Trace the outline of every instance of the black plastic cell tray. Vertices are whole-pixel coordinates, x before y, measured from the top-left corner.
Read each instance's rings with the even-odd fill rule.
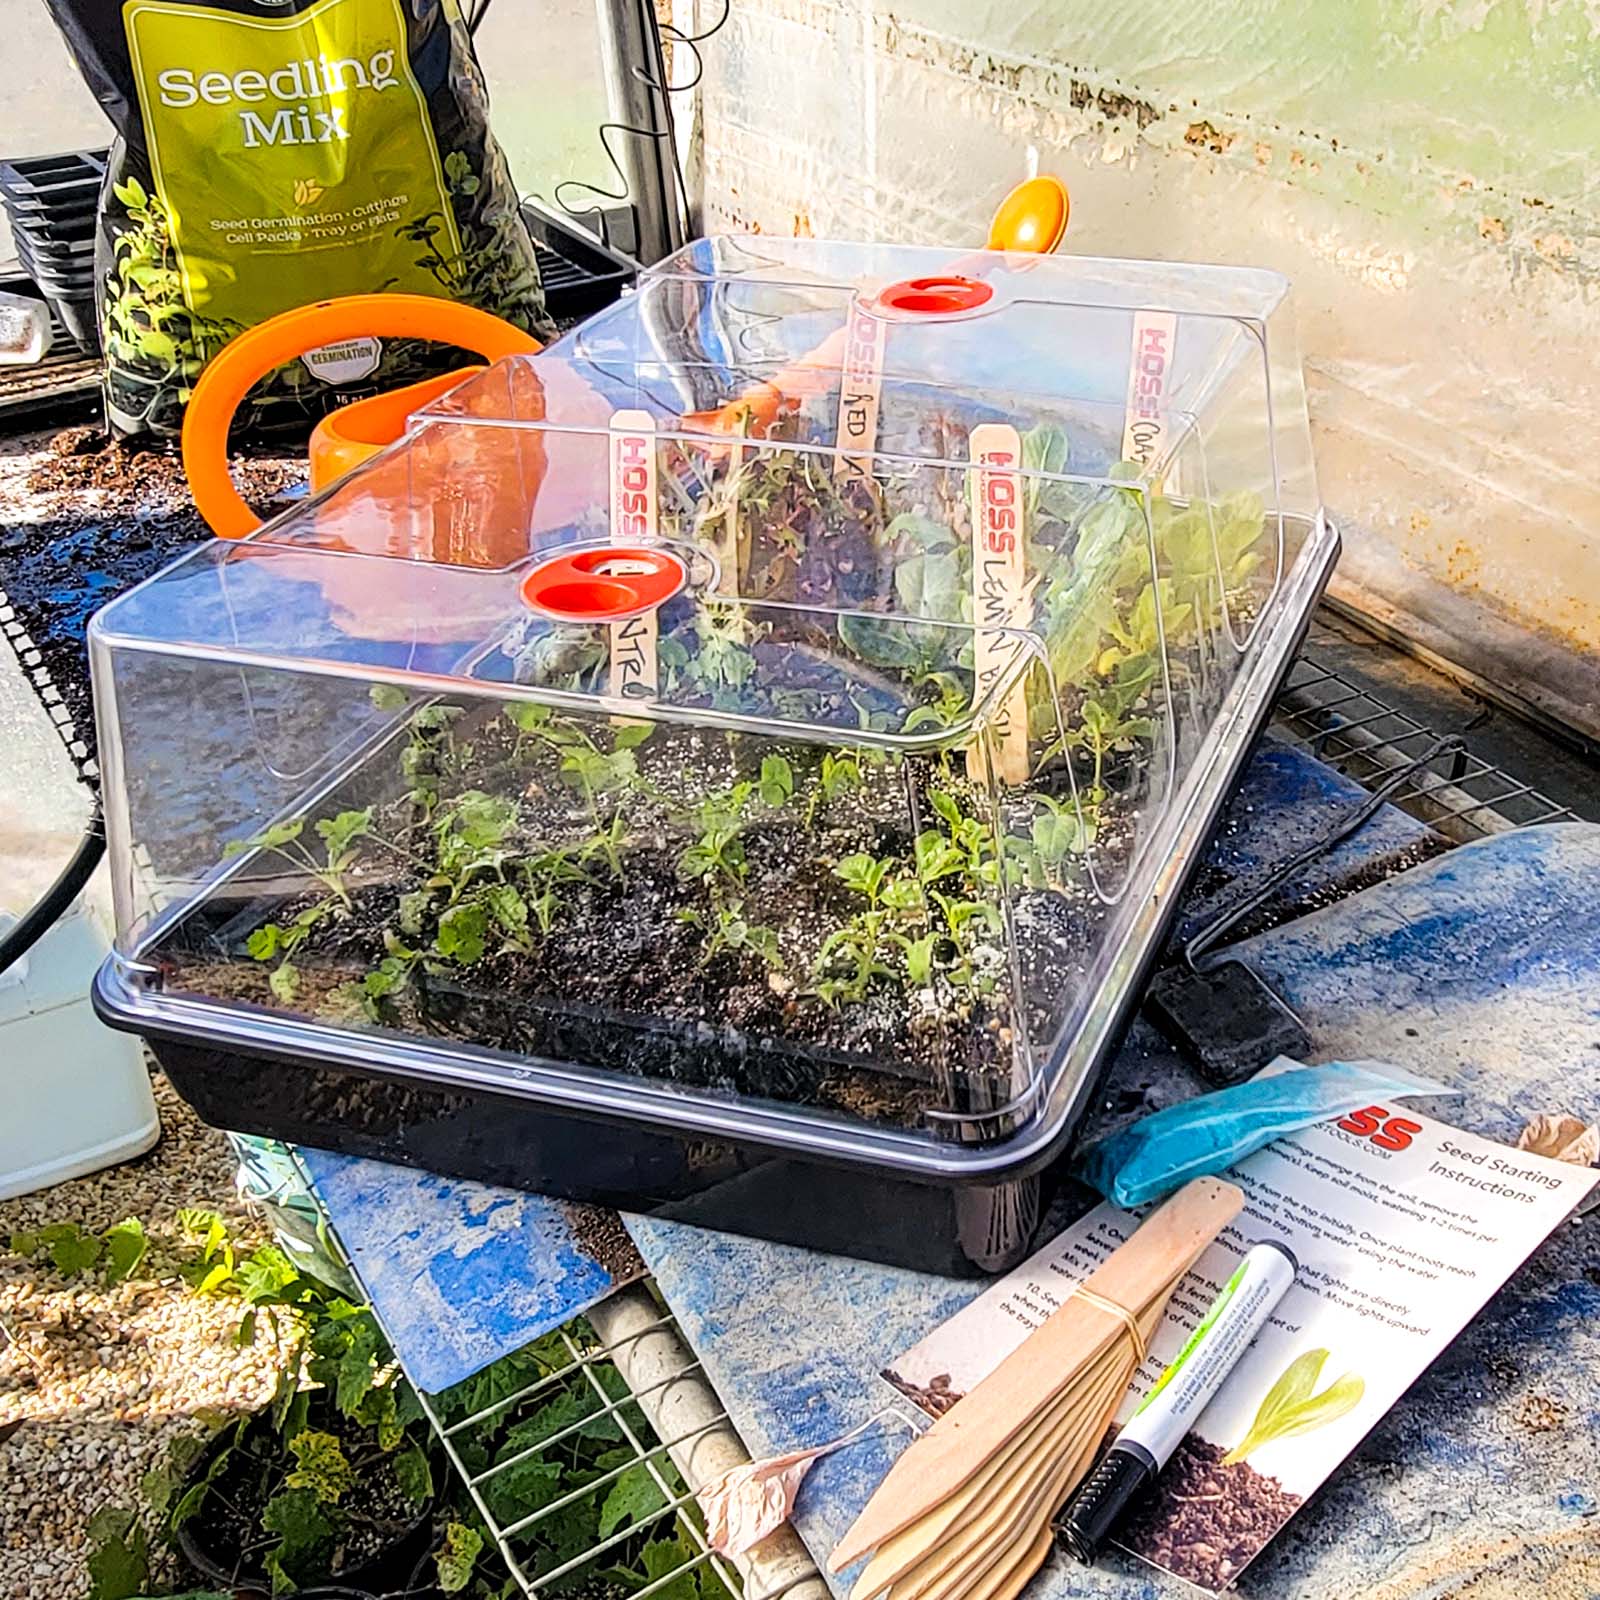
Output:
[[[105,174],[108,150],[0,160],[0,193],[10,206],[60,215],[63,207],[70,208],[86,203],[92,212]]]
[[[585,317],[615,302],[637,276],[638,265],[625,256],[600,244],[531,200],[521,208],[533,241],[549,314],[560,322]]]

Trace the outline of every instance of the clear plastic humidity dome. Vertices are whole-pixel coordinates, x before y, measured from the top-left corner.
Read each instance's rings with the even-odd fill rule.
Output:
[[[100,613],[91,630],[119,928],[97,991],[103,1014],[150,1037],[181,1091],[219,1124],[902,1259],[1003,1267],[1024,1241],[1035,1175],[1068,1145],[1158,948],[1176,899],[1287,667],[1338,549],[1319,509],[1284,280],[1266,271],[727,237],[699,242],[645,275],[636,293],[541,354],[488,367],[415,417],[404,441],[245,541],[205,545]]]

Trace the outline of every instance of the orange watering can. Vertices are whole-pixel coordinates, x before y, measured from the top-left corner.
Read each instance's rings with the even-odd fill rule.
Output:
[[[361,337],[429,339],[470,349],[489,362],[540,350],[540,342],[491,314],[440,298],[383,292],[329,300],[282,313],[235,338],[206,367],[188,404],[182,436],[183,463],[198,511],[218,536],[237,540],[261,525],[236,491],[228,471],[227,436],[235,411],[252,386],[274,368],[323,346]],[[400,437],[411,413],[483,368],[471,366],[354,403],[321,420],[310,442],[311,488],[319,491]],[[835,338],[718,411],[685,417],[685,424],[715,432],[762,432],[786,402],[836,380],[844,330]],[[1050,254],[1064,237],[1070,211],[1068,192],[1058,178],[1038,175],[1014,187],[994,213],[985,247],[988,252]],[[981,255],[952,263],[951,274],[981,270]]]
[[[261,525],[234,487],[228,470],[227,440],[234,413],[253,385],[278,366],[324,346],[362,337],[430,340],[469,349],[490,363],[512,355],[537,353],[540,342],[492,314],[440,298],[398,293],[378,293],[333,299],[290,310],[261,323],[230,342],[205,368],[188,405],[182,433],[183,464],[197,509],[219,538],[243,538]],[[321,490],[401,436],[411,413],[484,368],[473,365],[357,402],[330,414],[317,425],[310,442],[311,488]]]

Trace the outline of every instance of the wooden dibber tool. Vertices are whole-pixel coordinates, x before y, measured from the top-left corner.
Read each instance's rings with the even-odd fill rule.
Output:
[[[853,1588],[852,1600],[1010,1600],[1049,1554],[1049,1519],[1089,1469],[1173,1290],[1195,1261],[1242,1208],[1242,1192],[1221,1180],[1203,1177],[1188,1184],[1151,1215],[1013,1354],[903,1453],[829,1560],[837,1572],[871,1550],[876,1552]]]

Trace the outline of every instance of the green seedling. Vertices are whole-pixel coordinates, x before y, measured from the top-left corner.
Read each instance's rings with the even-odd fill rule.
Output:
[[[856,754],[826,751],[822,757],[817,785],[812,791],[807,805],[805,824],[809,830],[813,825],[819,809],[829,805],[844,795],[858,791],[863,785],[861,764]]]
[[[783,965],[776,930],[748,920],[742,900],[734,899],[715,903],[709,916],[696,908],[684,908],[677,913],[678,920],[701,927],[707,933],[700,960],[704,966],[725,951],[736,955],[748,952],[758,956],[774,971]]]
[[[430,891],[443,891],[450,906],[460,901],[472,884],[486,874],[500,875],[509,854],[505,846],[518,821],[518,811],[514,800],[471,789],[453,799],[433,822],[437,869],[424,886]]]
[[[271,826],[249,839],[231,842],[224,850],[225,857],[233,857],[255,848],[275,854],[321,883],[339,903],[348,909],[351,903],[344,876],[356,859],[355,842],[371,831],[372,807],[357,810],[347,810],[334,817],[317,821],[313,826],[323,849],[320,857],[303,843],[304,817]]]
[[[769,808],[779,809],[791,799],[795,792],[795,780],[791,765],[784,757],[774,754],[765,756],[762,761],[758,786],[759,797]]]
[[[689,814],[689,826],[697,831],[696,840],[679,854],[677,869],[684,877],[719,880],[735,887],[742,887],[748,875],[748,863],[741,836],[746,823],[746,811],[755,792],[755,785],[747,780],[734,785],[728,790],[705,797]]]

